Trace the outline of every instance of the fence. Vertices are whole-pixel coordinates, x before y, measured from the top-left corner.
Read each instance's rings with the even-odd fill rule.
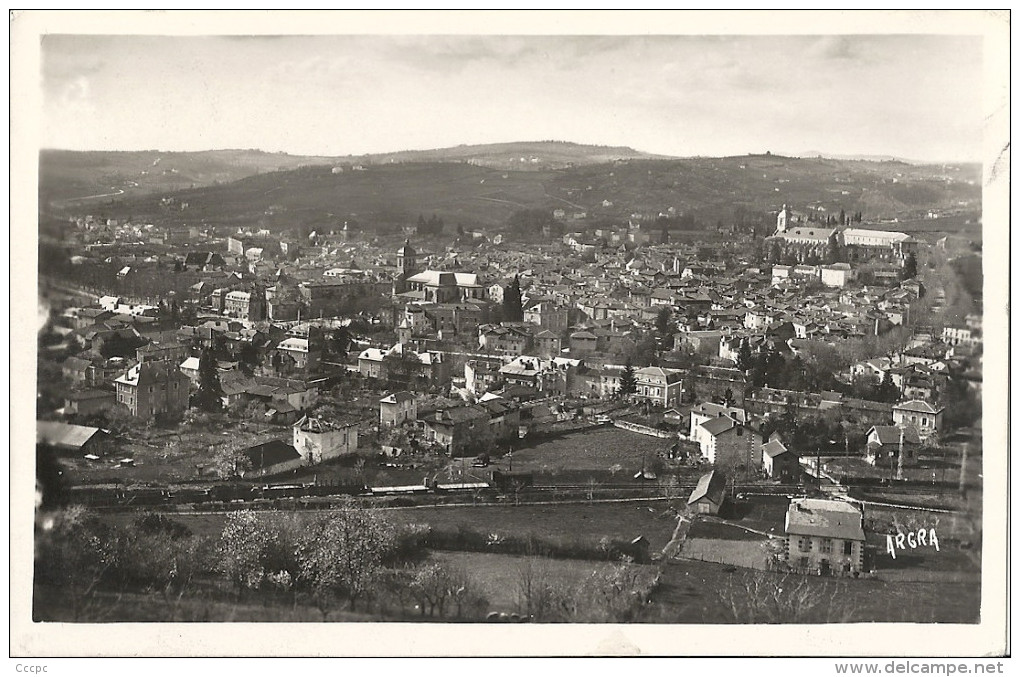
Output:
[[[612,422],[615,427],[637,433],[665,439],[670,439],[678,437],[676,433],[660,430],[652,427],[625,421],[616,420]]]

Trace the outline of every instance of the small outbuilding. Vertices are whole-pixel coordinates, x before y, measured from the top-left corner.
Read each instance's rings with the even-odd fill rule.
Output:
[[[717,515],[725,500],[726,476],[716,469],[707,473],[700,478],[688,501],[688,506],[697,514]]]

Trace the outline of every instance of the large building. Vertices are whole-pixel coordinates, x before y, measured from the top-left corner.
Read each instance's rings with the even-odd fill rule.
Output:
[[[680,404],[683,392],[683,371],[651,366],[634,371],[637,389],[634,395],[636,399],[649,401],[656,405],[666,408],[672,407]]]
[[[133,416],[145,419],[153,418],[157,416],[176,416],[188,409],[190,381],[174,362],[157,360],[143,362],[133,367],[115,380],[117,391],[117,402],[126,406]]]

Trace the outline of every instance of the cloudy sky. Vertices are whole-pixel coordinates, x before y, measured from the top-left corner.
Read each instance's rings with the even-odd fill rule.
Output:
[[[77,36],[56,34],[42,38],[43,146],[68,149],[161,150],[251,148],[300,154],[341,155],[505,141],[553,139],[607,145],[623,145],[650,152],[682,156],[815,151],[836,154],[884,154],[920,160],[981,160],[981,38],[943,35],[794,36],[713,37],[709,36],[363,36],[241,37]]]

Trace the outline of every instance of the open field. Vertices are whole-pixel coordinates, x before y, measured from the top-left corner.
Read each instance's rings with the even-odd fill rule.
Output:
[[[927,623],[936,622],[975,623],[979,621],[980,585],[978,581],[944,582],[934,585],[930,582],[873,580],[862,579],[850,580],[790,575],[786,582],[803,581],[820,601],[834,597],[841,602],[838,614],[832,615],[823,601],[804,622],[904,622]],[[649,622],[672,623],[733,623],[735,618],[727,614],[719,592],[731,587],[740,589],[747,571],[732,566],[703,562],[681,561],[671,563],[663,569],[662,584],[653,596],[645,618]],[[761,572],[760,576],[777,577],[781,575]]]
[[[668,450],[671,441],[609,427],[603,427],[543,440],[513,451],[512,468],[514,472],[535,472],[537,484],[570,483],[584,483],[591,477],[602,483],[632,483],[634,474],[640,471],[643,463],[651,463],[657,455]],[[510,460],[503,456],[493,468],[509,470]],[[528,444],[529,440],[525,439],[522,444]]]
[[[467,571],[471,579],[483,592],[488,601],[491,610],[508,613],[520,611],[519,590],[525,575],[530,574],[537,580],[568,586],[578,584],[595,572],[605,571],[616,564],[575,560],[556,560],[533,557],[480,553],[452,552],[438,552],[432,554],[431,559],[451,567],[459,567]],[[646,583],[655,577],[658,568],[649,565],[623,564],[639,572],[639,580]]]

